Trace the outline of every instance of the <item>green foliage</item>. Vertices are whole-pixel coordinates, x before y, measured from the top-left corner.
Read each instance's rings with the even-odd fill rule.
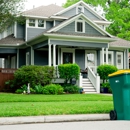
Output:
[[[14,78],[12,86],[18,88],[23,85],[26,84],[26,86],[29,82],[30,83],[30,87],[33,88],[37,85],[41,84],[42,85],[50,84],[52,80],[53,77],[54,67],[44,66],[39,66],[32,65],[28,66],[23,66],[17,70],[16,70],[14,74]]]
[[[78,86],[69,84],[66,84],[62,87],[64,88],[64,92],[74,94],[79,93],[80,89]]]
[[[106,79],[107,82],[108,78],[108,75],[112,73],[117,71],[118,70],[116,66],[105,64],[106,65],[102,65],[98,66],[97,71],[97,72],[102,80],[103,80],[103,84]]]
[[[110,87],[110,83],[108,82],[104,82],[106,83],[102,83],[102,87],[106,88]]]
[[[23,10],[24,6],[23,2],[25,1],[22,0],[0,0],[0,32],[2,32],[14,23],[15,20],[16,22],[17,18],[16,16],[20,15],[21,11]]]
[[[57,84],[50,84],[43,87],[43,94],[48,94],[49,95],[50,94],[55,95],[59,94],[63,94],[63,87],[61,85]]]
[[[24,84],[23,86],[15,91],[15,93],[26,93],[27,91],[27,86]]]
[[[43,88],[44,87],[40,85],[36,85],[34,88],[34,92],[38,94],[42,94]]]
[[[75,78],[77,80],[79,77],[80,71],[80,67],[76,64],[62,64],[58,66],[59,74],[60,74],[60,78],[64,78],[65,79],[65,83],[67,83],[70,79]]]

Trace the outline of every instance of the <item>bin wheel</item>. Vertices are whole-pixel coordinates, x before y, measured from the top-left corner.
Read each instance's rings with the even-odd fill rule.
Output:
[[[117,114],[115,110],[111,110],[110,113],[110,120],[117,120]]]

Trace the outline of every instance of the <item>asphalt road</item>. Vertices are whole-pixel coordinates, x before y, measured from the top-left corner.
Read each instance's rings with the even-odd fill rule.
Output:
[[[85,122],[71,122],[55,123],[51,123],[35,124],[29,124],[13,125],[0,125],[0,130],[81,130],[79,129],[84,130],[130,130],[130,121],[90,121],[92,122],[89,121]]]

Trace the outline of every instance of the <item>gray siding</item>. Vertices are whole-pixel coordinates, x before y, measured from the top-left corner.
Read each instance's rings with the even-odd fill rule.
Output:
[[[84,9],[84,14],[85,14],[87,18],[94,20],[99,20],[99,18],[93,14],[88,10],[85,8]]]
[[[0,58],[0,68],[2,68],[2,58]]]
[[[61,23],[63,21],[59,21],[55,20],[55,26]]]
[[[53,22],[47,21],[46,22],[46,29],[43,29],[39,28],[41,29],[37,28],[27,28],[27,41],[31,39],[36,37],[38,35],[46,31],[47,30],[48,30],[53,27]]]
[[[97,66],[101,65],[100,64],[100,50],[98,50],[97,53]]]
[[[85,50],[75,50],[75,62],[81,67],[79,68],[84,70],[85,68]]]
[[[75,32],[75,22],[72,22],[72,23],[68,25],[57,31],[58,32],[64,33],[75,34],[84,34],[84,33],[81,33],[77,32],[79,33]],[[92,35],[93,37],[93,35],[96,36],[101,36],[103,35],[94,28],[87,23],[85,22],[85,34],[86,34],[90,36]]]
[[[19,67],[20,67],[26,64],[26,54],[24,49],[19,49]]]
[[[48,65],[48,51],[36,51],[35,49],[34,54],[34,64],[37,65]]]
[[[75,7],[70,10],[66,12],[59,16],[73,17],[72,16],[76,15],[76,7]]]
[[[25,25],[23,25],[17,24],[17,31],[16,38],[20,38],[24,39],[25,37]]]
[[[4,48],[0,48],[0,54],[17,54],[17,49]]]

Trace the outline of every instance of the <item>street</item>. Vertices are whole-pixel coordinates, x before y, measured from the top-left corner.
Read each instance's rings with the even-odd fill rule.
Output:
[[[12,125],[2,125],[0,126],[0,130],[38,130],[42,129],[47,130],[81,130],[79,129],[86,130],[130,130],[130,121],[90,121],[92,122],[89,121],[85,122],[71,122],[55,123],[51,123],[35,124],[28,124]]]

